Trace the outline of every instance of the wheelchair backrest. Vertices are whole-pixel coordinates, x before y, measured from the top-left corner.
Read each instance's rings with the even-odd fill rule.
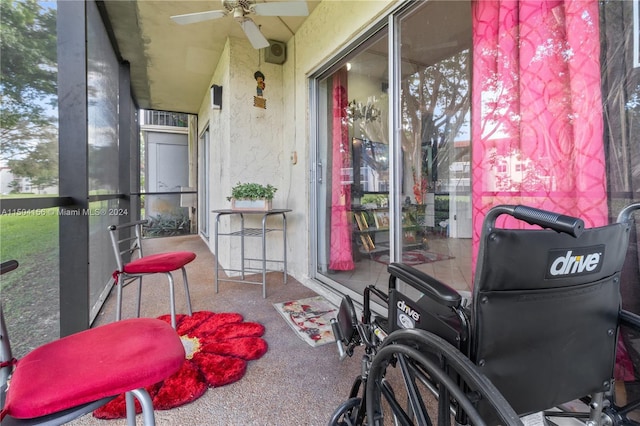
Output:
[[[620,307],[619,278],[627,250],[629,225],[620,223],[583,230],[574,236],[554,230],[497,229],[494,221],[501,212],[488,215],[483,229],[473,291],[473,302],[471,318],[471,358],[496,386],[520,415],[536,412],[595,392],[608,390],[613,376],[615,357],[618,318]]]

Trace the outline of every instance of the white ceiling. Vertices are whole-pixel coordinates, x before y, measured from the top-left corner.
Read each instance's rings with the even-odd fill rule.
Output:
[[[224,9],[221,0],[107,0],[101,3],[110,21],[122,58],[130,63],[133,92],[141,108],[192,113],[197,113],[226,43],[227,37],[245,38],[241,28],[232,16],[186,25],[178,25],[169,18],[174,15]],[[402,19],[402,52],[403,74],[408,74],[424,68],[470,45],[471,35],[470,1],[446,1],[426,2],[415,12]],[[387,74],[387,40],[385,36],[379,41],[371,40],[368,49],[353,61],[353,73],[383,79]],[[272,17],[251,15],[267,39],[287,42],[299,28],[307,17]],[[307,0],[310,15],[321,1]],[[255,64],[264,59],[256,49]],[[277,2],[277,0],[264,0],[264,2]]]
[[[169,18],[174,15],[223,9],[222,2],[218,0],[136,0],[132,1],[106,0],[102,4],[110,22],[122,59],[130,63],[133,92],[141,108],[193,113],[197,113],[228,37],[245,38],[240,26],[231,16],[209,21],[179,26]],[[266,38],[285,42],[289,40],[307,17],[272,17],[251,15]],[[307,1],[310,14],[320,1]],[[256,49],[256,64],[260,60]],[[273,2],[276,0],[264,0],[264,2]]]

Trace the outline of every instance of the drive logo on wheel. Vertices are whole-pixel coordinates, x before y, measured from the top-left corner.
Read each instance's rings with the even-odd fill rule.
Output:
[[[415,323],[420,321],[420,313],[415,310],[411,307],[403,300],[398,300],[397,304],[397,318],[398,326],[402,328],[415,328]]]
[[[545,278],[561,278],[569,276],[579,276],[599,272],[603,264],[605,245],[596,245],[598,246],[585,247],[577,249],[552,250],[549,252],[547,273]]]

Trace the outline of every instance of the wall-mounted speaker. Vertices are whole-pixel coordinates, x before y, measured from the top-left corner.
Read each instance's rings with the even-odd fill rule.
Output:
[[[222,86],[214,85],[212,85],[210,89],[211,104],[211,108],[214,109],[221,109],[222,105]]]
[[[265,62],[275,64],[283,64],[286,60],[286,43],[274,40],[268,40],[270,45],[264,49],[264,56]]]

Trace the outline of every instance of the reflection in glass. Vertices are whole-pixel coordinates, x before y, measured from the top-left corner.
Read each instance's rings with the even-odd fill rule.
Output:
[[[88,154],[89,190],[90,195],[113,193],[118,193],[118,99],[119,83],[119,67],[117,59],[113,52],[109,38],[101,22],[97,8],[89,7],[87,11],[90,18],[90,24],[87,28],[87,58],[88,134],[89,150]]]
[[[119,175],[118,142],[119,65],[96,4],[89,1],[87,5],[87,65],[88,161],[88,195],[117,194],[119,189],[118,180]],[[115,264],[106,227],[119,222],[118,212],[119,204],[118,199],[89,202],[90,215],[89,220],[89,291],[91,299],[88,301],[92,310],[92,320],[104,300]]]
[[[471,108],[471,7],[469,2],[437,2],[426,2],[401,19],[401,38],[400,55],[402,59],[400,77],[401,132],[402,160],[403,207],[402,224],[403,235],[402,260],[410,261],[420,255],[438,262],[422,262],[415,267],[431,274],[458,289],[465,290],[470,289],[471,263],[471,157],[470,120]]]
[[[352,191],[355,193],[368,193],[377,192],[388,193],[389,189],[389,148],[387,144],[379,142],[375,142],[365,139],[354,138],[352,142],[353,156],[353,165],[354,187]]]
[[[373,257],[388,252],[389,230],[377,227],[375,211],[366,207],[373,207],[388,215],[389,168],[388,135],[388,100],[387,31],[383,30],[376,34],[347,59],[350,65],[346,67],[346,60],[318,82],[319,94],[319,156],[323,177],[317,183],[318,224],[317,229],[317,265],[319,274],[326,279],[351,288],[360,294],[365,285],[379,283],[386,285],[385,263],[374,262]]]

